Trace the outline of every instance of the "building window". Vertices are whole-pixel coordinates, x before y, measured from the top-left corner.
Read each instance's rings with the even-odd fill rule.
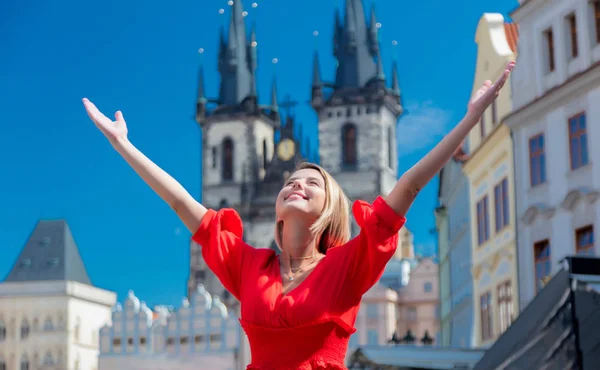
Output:
[[[592,225],[589,225],[582,228],[576,230],[576,254],[588,255],[593,256],[594,254],[594,231]]]
[[[511,281],[509,280],[498,285],[497,290],[497,296],[499,315],[499,329],[500,333],[504,332],[508,328],[512,321],[513,316],[512,299],[512,292]]]
[[[52,320],[49,316],[45,321],[44,323],[43,330],[46,331],[52,331],[54,329],[53,325]]]
[[[20,338],[23,340],[27,339],[29,336],[30,332],[30,328],[29,324],[27,320],[23,320],[21,325],[20,332]]]
[[[489,240],[490,232],[489,224],[488,207],[488,197],[487,195],[477,203],[477,224],[478,244],[481,245]]]
[[[508,183],[508,179],[504,178],[501,182],[496,185],[494,189],[495,213],[495,231],[498,232],[502,230],[505,227],[509,225],[509,202]]]
[[[75,341],[79,341],[80,339],[81,319],[78,317],[76,319],[75,329],[74,327],[74,333]]]
[[[572,13],[566,17],[566,21],[568,26],[571,51],[571,57],[575,59],[578,55],[577,29],[576,14]]]
[[[54,361],[51,352],[47,351],[45,355],[43,360],[43,364],[45,365],[49,365],[50,366],[54,364]]]
[[[574,170],[579,168],[588,164],[589,160],[588,151],[588,146],[586,124],[586,113],[581,113],[568,120],[570,155],[570,159],[571,169]]]
[[[497,116],[497,102],[498,101],[494,100],[491,105],[492,123],[494,126],[495,124],[496,126],[498,117]]]
[[[217,168],[217,148],[218,147],[214,146],[212,148],[212,167],[213,169]]]
[[[408,307],[407,310],[407,320],[410,321],[416,321],[417,319],[417,311],[416,307]]]
[[[485,125],[485,110],[484,113],[482,115],[479,123],[480,127],[480,134],[481,138],[484,138],[486,134]]]
[[[377,318],[379,313],[378,310],[378,305],[373,303],[368,303],[366,304],[367,312],[367,317],[370,318]]]
[[[593,12],[595,33],[596,39],[596,43],[600,43],[600,0],[593,0],[593,3],[590,5],[594,8],[592,10]]]
[[[432,292],[432,284],[431,282],[428,282],[424,283],[424,293],[425,291],[427,293]]]
[[[6,338],[6,327],[5,323],[1,320],[0,321],[0,342],[3,342]]]
[[[346,124],[342,130],[342,143],[343,167],[346,169],[355,169],[357,165],[357,137],[356,126],[353,124]]]
[[[268,166],[268,160],[267,145],[267,141],[268,140],[264,139],[262,144],[263,164],[263,169],[267,170],[266,169]]]
[[[378,345],[378,331],[376,330],[368,330],[368,340],[367,344],[373,346]]]
[[[0,357],[0,370],[7,370],[7,366],[6,363],[2,357]]]
[[[545,240],[534,243],[535,279],[536,292],[539,292],[543,288],[547,278],[551,276],[551,253],[549,240]]]
[[[388,150],[388,167],[392,169],[393,169],[393,156],[394,150],[393,152],[394,140],[394,135],[393,130],[391,125],[389,125],[387,130]]]
[[[222,181],[229,181],[233,180],[234,153],[234,146],[233,141],[230,137],[223,139],[222,146],[222,153],[223,157],[222,164]]]
[[[546,47],[547,55],[546,54],[547,62],[547,68],[548,72],[550,72],[554,71],[555,67],[554,43],[553,32],[551,28],[544,32],[544,38],[546,43]]]
[[[530,173],[530,180],[531,186],[535,186],[546,182],[545,150],[544,139],[544,134],[540,134],[533,137],[529,140]]]
[[[29,361],[26,355],[23,355],[20,362],[20,370],[30,370]]]
[[[491,305],[492,301],[491,292],[486,292],[480,296],[480,304],[481,326],[481,337],[482,341],[485,341],[491,339],[493,335],[493,326],[492,309]]]

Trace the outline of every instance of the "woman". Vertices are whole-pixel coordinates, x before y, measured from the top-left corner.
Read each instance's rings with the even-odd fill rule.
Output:
[[[135,148],[128,140],[126,124],[120,110],[115,115],[116,121],[109,120],[87,99],[83,100],[88,115],[109,140],[113,146],[158,195],[172,207],[193,235],[193,240],[202,246],[202,254],[207,264],[231,294],[241,301],[241,323],[248,336],[251,348],[252,362],[247,369],[344,369],[344,359],[362,295],[377,282],[397,245],[398,232],[405,222],[404,216],[418,193],[446,163],[498,94],[514,66],[512,61],[495,84],[486,81],[470,102],[466,116],[433,150],[401,177],[389,195],[377,198],[372,205],[362,201],[354,202],[352,212],[362,232],[349,242],[349,204],[341,188],[325,170],[314,164],[303,163],[290,177],[280,192],[276,201],[275,239],[282,252],[278,255],[270,249],[254,249],[242,240],[242,225],[239,215],[233,209],[211,210],[196,202],[183,187]]]

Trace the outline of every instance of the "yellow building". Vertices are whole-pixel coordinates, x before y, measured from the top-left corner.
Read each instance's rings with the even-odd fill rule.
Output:
[[[485,346],[491,344],[510,325],[518,311],[515,220],[513,155],[510,131],[502,122],[504,116],[511,112],[511,97],[510,81],[507,82],[499,96],[485,113],[482,119],[468,136],[470,156],[464,165],[463,170],[469,181],[471,225],[474,316],[474,346]],[[517,28],[516,24],[506,23],[502,15],[485,13],[481,18],[477,28],[475,40],[478,46],[476,70],[473,86],[473,93],[481,86],[486,79],[494,80],[500,75],[508,62],[516,58]]]

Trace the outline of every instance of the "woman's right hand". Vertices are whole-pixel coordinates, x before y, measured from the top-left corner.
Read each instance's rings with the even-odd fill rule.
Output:
[[[126,139],[128,130],[122,112],[118,110],[115,114],[115,121],[113,121],[100,112],[94,104],[86,98],[84,98],[83,103],[88,115],[101,132],[105,135],[110,142],[114,143],[122,139]]]

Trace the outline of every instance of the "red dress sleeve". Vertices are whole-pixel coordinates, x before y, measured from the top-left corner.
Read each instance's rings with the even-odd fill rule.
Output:
[[[218,211],[208,209],[202,220],[197,232],[192,236],[192,240],[200,245],[203,258],[210,269],[218,278],[226,289],[240,301],[241,281],[244,258],[253,249],[242,240],[243,228],[241,220],[237,212],[232,209],[222,209]]]
[[[336,248],[341,256],[344,279],[342,296],[344,300],[349,299],[353,303],[360,300],[363,294],[371,288],[379,279],[383,273],[385,267],[395,252],[398,244],[398,233],[405,223],[406,218],[397,214],[386,202],[382,197],[378,197],[372,205],[364,201],[357,201],[353,203],[352,212],[357,223],[361,230],[359,234],[345,245]]]

